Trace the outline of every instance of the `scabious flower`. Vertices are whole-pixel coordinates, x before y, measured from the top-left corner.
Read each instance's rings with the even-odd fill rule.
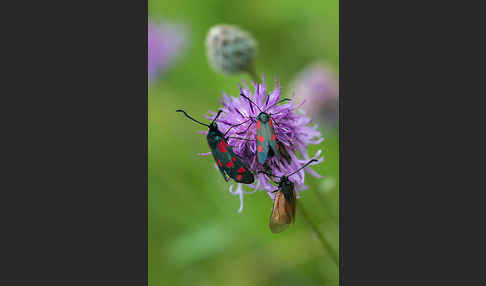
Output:
[[[166,23],[162,23],[148,22],[148,76],[149,80],[154,80],[171,64],[183,47],[185,42],[185,32],[182,27]]]
[[[206,39],[206,50],[208,59],[211,66],[217,71],[221,73],[230,75],[243,72],[253,73],[253,62],[256,56],[257,42],[249,33],[234,25],[216,25],[211,28],[208,33]]]
[[[331,69],[324,62],[314,62],[297,75],[292,87],[296,95],[296,100],[306,102],[302,105],[302,109],[313,119],[327,126],[336,127],[338,122],[338,105],[339,83]]]
[[[316,126],[309,126],[311,119],[299,112],[299,106],[293,100],[277,105],[281,98],[282,87],[278,83],[276,78],[274,89],[267,94],[267,89],[264,78],[262,76],[262,84],[253,83],[254,91],[250,90],[243,80],[243,87],[239,86],[239,90],[233,98],[224,93],[221,102],[223,112],[218,119],[218,129],[224,133],[232,126],[227,135],[229,136],[228,143],[236,154],[248,165],[256,177],[257,183],[247,185],[256,190],[265,190],[273,200],[276,194],[271,192],[278,188],[272,183],[270,178],[264,174],[258,174],[259,171],[265,171],[277,176],[287,175],[297,170],[311,159],[319,160],[311,165],[320,164],[324,158],[319,156],[323,152],[319,149],[312,158],[308,156],[307,148],[309,144],[318,144],[324,140]],[[258,162],[255,137],[257,133],[256,118],[261,111],[246,99],[238,94],[241,93],[248,97],[263,111],[269,114],[275,123],[274,127],[276,138],[286,152],[286,156],[280,156],[280,161],[274,156],[268,158],[263,165]],[[307,188],[304,183],[304,176],[306,172],[316,177],[321,177],[308,166],[288,179],[294,183],[298,198],[301,191]],[[229,192],[240,197],[240,213],[243,208],[243,196],[246,192],[239,183],[234,193],[232,185]],[[212,121],[217,112],[209,111],[210,115],[205,116]],[[238,138],[249,139],[244,140]]]

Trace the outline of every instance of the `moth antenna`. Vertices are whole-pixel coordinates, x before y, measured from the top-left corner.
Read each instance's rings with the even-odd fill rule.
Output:
[[[298,172],[309,165],[310,163],[318,161],[316,159],[312,159],[303,166],[297,170],[292,173],[292,174],[286,176],[289,177],[294,174]]]
[[[180,112],[184,113],[184,115],[193,121],[200,124],[205,126],[210,127],[209,125],[202,123],[197,120],[193,118],[189,115],[183,110],[176,110],[176,112]]]
[[[245,98],[259,109],[260,112],[264,112],[258,107],[260,106],[257,105],[249,98],[242,93],[240,93],[240,96],[243,96]]]
[[[279,104],[286,101],[291,101],[291,99],[287,98],[285,98],[276,103]]]
[[[215,118],[214,119],[211,123],[211,124],[214,123],[219,116],[222,112],[222,110],[219,110]]]

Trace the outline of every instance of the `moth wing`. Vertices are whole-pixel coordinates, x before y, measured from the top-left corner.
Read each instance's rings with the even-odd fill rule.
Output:
[[[279,146],[277,146],[276,134],[275,133],[273,125],[273,119],[270,119],[267,127],[268,129],[269,138],[268,142],[273,151],[275,155],[278,160],[280,159],[279,148]]]
[[[240,183],[250,184],[254,182],[254,177],[248,167],[244,165],[240,158],[233,152],[231,147],[222,139],[218,143],[217,148],[213,151],[214,157],[219,168],[222,173],[225,173],[231,178],[237,182]]]
[[[231,159],[234,164],[234,166],[225,171],[229,173],[231,178],[232,178],[237,182],[239,183],[250,184],[254,182],[254,177],[250,170],[248,166],[244,164],[238,156],[231,150],[231,153],[233,153],[232,158],[236,158],[236,160]]]
[[[217,166],[221,173],[225,181],[227,181],[229,180],[226,175],[225,171],[223,167],[224,158],[225,158],[223,154],[219,150],[215,149],[212,150],[213,157]]]
[[[283,231],[288,228],[289,224],[280,224],[270,221],[270,222],[269,226],[272,233],[279,233]]]
[[[268,122],[264,124],[258,124],[259,128],[257,128],[257,155],[259,163],[262,164],[264,163],[268,155],[269,150],[270,146],[269,145],[269,141],[271,137],[270,131]]]
[[[295,220],[296,204],[297,201],[296,194],[296,193],[294,189],[293,189],[292,190],[292,202],[288,203],[287,207],[287,211],[291,214],[291,220],[294,224]],[[293,185],[292,187],[293,188]]]
[[[295,200],[292,202],[288,202],[285,198],[284,194],[280,191],[278,191],[275,197],[274,206],[273,205],[272,213],[270,217],[270,221],[269,226],[272,233],[278,233],[284,231],[289,225],[293,220],[295,213]]]

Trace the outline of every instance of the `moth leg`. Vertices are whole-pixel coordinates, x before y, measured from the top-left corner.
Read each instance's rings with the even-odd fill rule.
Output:
[[[225,181],[227,182],[231,179],[229,178],[228,178],[223,168],[218,165],[217,165],[219,170],[221,173]]]
[[[221,168],[220,170],[222,174],[225,181],[228,182],[230,179],[226,174],[224,170]]]

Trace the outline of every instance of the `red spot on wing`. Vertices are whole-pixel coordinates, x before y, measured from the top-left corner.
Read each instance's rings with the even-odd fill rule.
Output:
[[[218,142],[218,149],[221,150],[219,151],[224,153],[227,152],[226,148],[225,148],[227,145],[225,141],[223,140],[222,140]]]
[[[258,152],[262,152],[262,147],[260,144],[258,147]]]
[[[269,120],[270,125],[273,129],[273,125],[272,120]]]
[[[238,174],[236,178],[237,180],[238,181],[242,181],[240,180],[244,177],[240,174],[239,175]]]
[[[220,160],[218,160],[219,166],[222,167],[222,164]]]
[[[229,168],[233,167],[234,165],[234,163],[230,161],[226,163],[226,167]]]
[[[258,119],[257,124],[257,129],[260,129],[261,127],[261,123]]]
[[[272,134],[271,139],[272,141],[276,139],[276,138],[275,134]]]
[[[279,144],[276,144],[276,149],[279,150]]]
[[[259,140],[262,144],[265,140],[265,138],[263,136],[257,135],[257,140]]]
[[[236,158],[234,157],[232,157],[232,161],[235,162],[236,160]]]
[[[239,173],[243,173],[247,170],[243,167],[240,167],[237,171]]]

